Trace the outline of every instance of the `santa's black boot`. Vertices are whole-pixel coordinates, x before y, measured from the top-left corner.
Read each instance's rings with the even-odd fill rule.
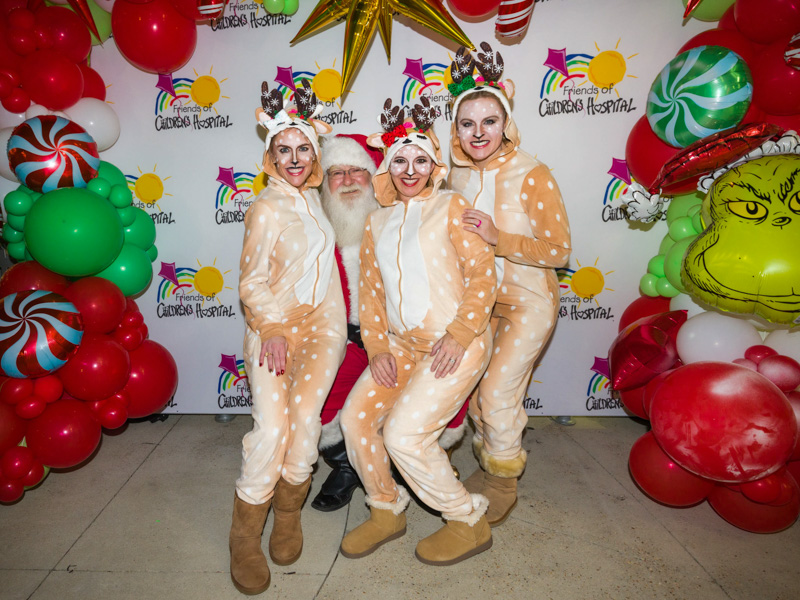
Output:
[[[349,503],[354,490],[361,484],[357,474],[349,462],[344,441],[341,441],[331,447],[321,450],[322,457],[331,465],[333,469],[323,484],[320,491],[314,499],[311,504],[314,509],[325,512],[335,511],[345,506]]]

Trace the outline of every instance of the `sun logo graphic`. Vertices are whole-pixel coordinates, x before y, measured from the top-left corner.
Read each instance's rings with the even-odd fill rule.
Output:
[[[567,49],[548,49],[548,56],[542,65],[549,67],[541,82],[539,112],[541,116],[551,116],[559,114],[582,113],[589,115],[623,112],[631,112],[636,109],[632,99],[625,99],[620,96],[618,85],[626,78],[637,77],[627,73],[627,61],[638,54],[629,55],[626,59],[618,50],[621,38],[613,50],[601,50],[595,41],[596,54],[580,53],[567,53]],[[610,96],[613,92],[617,97],[599,101],[601,94]]]
[[[437,62],[424,63],[422,59],[406,59],[405,69],[402,74],[406,76],[401,95],[401,100],[404,105],[411,104],[416,98],[425,95],[434,103],[439,102],[449,102],[452,98],[447,86],[453,83],[450,73],[450,65]]]
[[[607,358],[595,356],[593,365],[590,369],[591,373],[587,388],[586,410],[590,411],[623,409],[619,399],[612,396],[612,391],[610,381],[610,372]]]
[[[628,169],[626,161],[623,159],[612,158],[612,165],[608,172],[611,177],[605,188],[603,199],[603,205],[601,217],[604,222],[615,221],[626,221],[626,214],[621,205],[621,201],[622,197],[634,181]]]
[[[559,317],[569,318],[573,320],[608,320],[614,318],[611,309],[601,306],[597,298],[603,291],[614,291],[613,289],[606,287],[606,277],[615,271],[602,272],[597,266],[599,261],[599,256],[593,266],[583,266],[576,260],[578,269],[560,268],[556,270],[561,291]],[[583,303],[591,305],[587,308],[581,308]]]
[[[217,385],[218,403],[219,408],[250,407],[252,403],[250,388],[245,371],[244,360],[238,359],[235,354],[231,355],[222,354],[218,367],[220,371]]]
[[[239,223],[243,222],[245,213],[247,209],[262,190],[266,187],[267,177],[262,171],[257,174],[246,172],[238,172],[231,168],[219,167],[216,181],[219,185],[215,195],[215,220],[217,224]]]
[[[277,67],[277,75],[274,80],[278,84],[278,89],[284,97],[284,102],[293,102],[296,90],[303,85],[303,79],[308,80],[318,100],[323,103],[326,109],[332,109],[316,117],[332,125],[355,122],[357,119],[352,111],[344,111],[337,99],[342,96],[342,78],[340,73],[335,67],[335,58],[333,64],[330,68],[323,68],[315,61],[316,71],[301,70],[296,71],[291,67]],[[346,94],[353,93],[347,90]]]
[[[212,74],[213,65],[208,74],[201,75],[194,69],[195,78],[175,78],[170,74],[161,74],[155,87],[159,90],[155,102],[155,127],[157,131],[176,129],[194,129],[225,128],[231,126],[230,117],[219,113],[215,105],[222,99],[230,99],[222,93],[221,83],[227,82],[227,78],[219,80]]]
[[[233,306],[223,304],[220,296],[224,289],[233,290],[226,283],[225,278],[232,270],[221,271],[216,267],[216,258],[212,265],[202,265],[198,259],[198,268],[184,267],[177,267],[175,263],[167,263],[162,261],[159,273],[161,280],[158,285],[156,298],[157,304],[157,314],[158,318],[186,316],[193,316],[197,318],[220,317],[236,317],[236,312]]]
[[[145,172],[137,165],[138,175],[125,174],[128,187],[134,198],[133,205],[149,212],[151,217],[156,224],[163,223],[175,223],[171,212],[164,212],[159,202],[174,195],[165,191],[165,184],[172,176],[163,177],[157,173],[157,165],[154,165],[152,172]]]

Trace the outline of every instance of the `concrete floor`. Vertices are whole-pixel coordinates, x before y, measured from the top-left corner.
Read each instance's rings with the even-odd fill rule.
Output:
[[[301,560],[288,567],[272,566],[272,587],[261,597],[300,600],[401,599],[688,599],[795,600],[800,598],[800,525],[775,535],[749,534],[726,523],[705,503],[689,509],[672,509],[654,503],[637,490],[627,473],[627,454],[633,442],[646,431],[643,424],[627,418],[578,418],[575,427],[563,427],[545,418],[531,419],[524,443],[529,453],[528,469],[522,479],[519,505],[508,521],[494,532],[494,547],[489,551],[456,566],[440,568],[420,564],[413,555],[417,541],[440,527],[440,519],[411,502],[407,535],[361,560],[347,560],[336,552],[343,534],[368,517],[360,490],[348,509],[324,514],[304,506],[305,547]],[[227,540],[233,497],[233,483],[239,470],[241,437],[252,426],[249,416],[224,424],[199,416],[171,416],[162,423],[131,423],[119,434],[104,436],[100,450],[89,463],[69,473],[52,473],[40,488],[28,491],[20,502],[0,509],[0,599],[211,599],[242,598],[229,581]],[[453,457],[465,477],[476,466],[467,443]],[[310,494],[314,495],[330,469],[320,462]],[[268,519],[264,545],[271,525]]]

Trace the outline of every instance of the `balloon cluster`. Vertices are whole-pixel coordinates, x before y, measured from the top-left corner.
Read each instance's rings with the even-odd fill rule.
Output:
[[[263,0],[264,7],[269,14],[279,14],[292,15],[296,13],[299,7],[299,0]]]
[[[458,14],[471,18],[482,18],[490,16],[497,11],[497,16],[495,20],[495,32],[498,38],[507,38],[512,40],[523,36],[527,30],[535,4],[535,0],[448,0],[451,6]]]
[[[609,358],[612,382],[627,410],[644,419],[649,419],[652,429],[633,444],[629,459],[630,473],[637,484],[650,498],[669,506],[689,506],[707,500],[720,516],[737,527],[759,533],[777,532],[792,525],[800,513],[800,439],[797,432],[800,415],[800,363],[770,346],[772,333],[763,343],[757,329],[746,321],[706,311],[686,319],[684,311],[644,313],[663,310],[663,299],[641,297],[626,310],[627,318],[641,317],[625,325],[612,346]],[[800,343],[789,350],[800,356]],[[774,338],[780,348],[785,335]]]
[[[31,260],[12,266],[0,279],[0,441],[0,502],[16,501],[26,488],[37,484],[44,477],[45,467],[64,468],[75,466],[90,457],[99,444],[102,428],[117,429],[129,419],[147,416],[163,408],[176,391],[178,375],[174,359],[163,346],[147,338],[148,331],[137,305],[112,282],[98,277],[86,277],[72,282]]]

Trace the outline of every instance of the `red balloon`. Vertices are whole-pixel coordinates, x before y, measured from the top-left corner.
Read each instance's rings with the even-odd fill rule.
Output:
[[[162,410],[177,390],[178,376],[177,365],[168,350],[158,343],[151,340],[145,340],[139,348],[130,353],[131,363],[131,371],[129,380],[123,391],[129,395],[130,399],[128,414],[129,418],[141,418]]]
[[[198,9],[199,1],[197,0],[170,0],[173,7],[183,16],[196,22],[208,20],[209,16],[201,14]]]
[[[17,114],[25,112],[30,107],[31,101],[30,96],[26,91],[21,88],[14,88],[10,94],[3,98],[0,104],[9,112]]]
[[[13,480],[2,477],[0,477],[0,502],[9,503],[14,502],[20,498],[21,498],[24,492],[24,487],[21,480]]]
[[[32,420],[28,426],[26,441],[33,454],[42,464],[57,468],[65,468],[75,466],[88,458],[98,446],[101,436],[101,426],[85,403],[72,399],[62,399],[48,406],[42,415]]]
[[[609,360],[612,387],[616,390],[626,390],[644,385],[657,375],[673,367],[677,359],[676,339],[678,329],[687,321],[687,312],[682,310],[653,315],[639,319],[625,328],[617,337],[612,344],[609,351]]]
[[[747,64],[752,69],[753,62],[756,56],[756,51],[751,41],[737,31],[733,31],[724,29],[713,29],[699,33],[693,37],[682,46],[676,54],[680,54],[690,49],[708,45],[725,47],[733,51],[741,57]],[[749,122],[747,119],[742,122]]]
[[[646,116],[642,116],[634,125],[627,139],[625,155],[629,171],[635,180],[646,188],[650,188],[665,163],[674,156],[680,149],[672,147],[661,140],[652,130]],[[696,181],[687,183],[670,193],[679,194],[696,190]]]
[[[124,315],[120,324],[123,328],[124,327],[136,328],[142,324],[144,320],[142,314],[137,310],[135,311],[127,311]]]
[[[20,70],[22,86],[29,95],[32,101],[54,111],[63,110],[72,106],[81,98],[83,90],[83,77],[81,71],[76,63],[54,49],[41,49],[25,57]]]
[[[126,298],[126,313],[129,312],[140,312],[138,306],[133,298],[127,297]]]
[[[62,6],[46,6],[39,9],[36,13],[36,23],[52,41],[52,49],[56,50],[75,63],[80,63],[86,59],[91,49],[91,35],[87,27],[76,13]]]
[[[127,409],[123,403],[114,398],[110,398],[103,402],[99,409],[98,414],[99,419],[102,426],[107,429],[115,429],[121,427],[127,421],[128,415]]]
[[[753,101],[764,113],[779,115],[792,115],[800,113],[800,72],[787,64],[784,58],[784,54],[789,38],[785,37],[774,42],[765,48],[758,57],[752,70],[753,84]]]
[[[109,336],[93,334],[85,336],[77,352],[57,373],[64,385],[65,390],[73,397],[86,401],[101,400],[114,394],[123,388],[128,380],[131,369],[131,360],[127,351]]]
[[[770,347],[765,345],[753,345],[745,351],[744,358],[749,360],[757,365],[766,357],[777,355],[777,351]]]
[[[727,9],[720,19],[718,23],[718,28],[726,30],[737,31],[738,33],[738,29],[736,25],[734,13],[734,7],[732,6]]]
[[[672,460],[659,446],[652,432],[648,432],[638,439],[631,448],[629,459],[630,472],[636,484],[649,496],[655,500],[669,506],[682,507],[694,505],[704,500],[715,487],[714,483],[691,473]]]
[[[646,387],[645,385],[634,388],[620,391],[620,399],[624,407],[635,416],[647,420],[648,418],[647,413],[644,409],[644,395]]]
[[[43,413],[47,404],[44,399],[34,395],[32,395],[15,405],[16,414],[23,419],[32,419],[37,417]]]
[[[2,18],[0,18],[0,67],[17,70],[23,58],[15,52],[13,50],[8,43],[8,27]]]
[[[127,350],[130,352],[136,349],[145,339],[141,331],[137,328],[127,327],[122,326],[114,331],[113,336],[115,340]]]
[[[12,10],[7,14],[7,23],[10,28],[17,28],[29,30],[34,28],[35,18],[33,12],[32,12],[26,8],[19,7]]]
[[[197,34],[195,21],[185,17],[173,7],[169,0],[154,0],[145,4],[135,4],[123,0],[113,5],[112,12],[112,33],[120,53],[130,62],[139,69],[150,72],[167,74],[178,70],[188,62],[196,48]]]
[[[788,131],[789,130],[800,131],[800,112],[793,115],[778,115],[768,114],[764,112],[761,117],[763,121],[777,125]]]
[[[786,396],[793,410],[796,422],[800,429],[800,392],[794,391],[786,392]],[[789,458],[789,461],[796,461],[800,460],[800,431],[798,435],[793,452]],[[798,473],[798,479],[800,479],[800,473]]]
[[[55,374],[33,379],[33,394],[44,400],[46,403],[50,403],[60,399],[63,393],[63,385],[60,379]]]
[[[37,48],[37,39],[33,30],[13,29],[9,28],[8,33],[8,43],[11,49],[16,53],[22,56],[28,55],[34,52]]]
[[[784,392],[788,392],[796,389],[800,384],[800,364],[789,356],[781,355],[775,355],[763,358],[758,364],[758,372],[765,376]]]
[[[83,97],[90,97],[105,101],[106,97],[106,84],[98,72],[87,65],[81,64],[79,67],[83,76],[84,82]]]
[[[653,398],[655,397],[656,393],[668,376],[683,365],[679,363],[675,369],[668,370],[658,375],[645,385],[642,397],[642,407],[645,413],[649,416]]]
[[[793,496],[789,502],[781,506],[776,507],[751,501],[741,493],[729,489],[724,486],[717,486],[710,494],[708,500],[713,509],[724,519],[733,525],[747,531],[758,533],[774,533],[790,527],[796,520],[800,511],[800,495],[795,482]]]
[[[34,384],[32,379],[24,378],[5,378],[0,388],[0,401],[9,404],[14,405],[26,399],[34,393]]]
[[[766,504],[773,503],[778,500],[781,495],[782,489],[782,485],[787,476],[785,468],[764,478],[741,484],[740,488],[742,493],[749,499],[755,502]]]
[[[28,473],[35,463],[32,451],[24,446],[16,446],[5,451],[0,459],[0,465],[4,477],[10,479],[21,479]]]
[[[25,435],[27,425],[27,421],[17,416],[13,407],[4,403],[0,403],[0,454],[18,445],[22,440]]]
[[[792,408],[784,394],[765,377],[744,367],[730,363],[714,362],[698,362],[681,367],[668,376],[656,392],[649,411],[653,431],[661,447],[683,467],[700,476],[720,482],[742,483],[764,477],[776,471],[785,464],[794,449],[797,427]]]
[[[497,9],[501,0],[449,0],[450,6],[458,13],[466,17],[487,17]]]
[[[618,329],[620,332],[632,323],[644,317],[667,312],[669,311],[670,299],[660,296],[655,297],[641,296],[631,303],[623,312],[620,318]]]
[[[792,460],[787,463],[786,467],[787,471],[793,478],[795,482],[800,481],[800,460]]]
[[[733,9],[736,25],[739,31],[754,42],[761,44],[768,44],[781,37],[788,36],[800,31],[800,2],[796,0],[736,0]]]
[[[86,277],[76,281],[70,285],[63,295],[74,304],[80,312],[83,319],[84,329],[87,333],[109,333],[117,327],[122,319],[126,306],[125,297],[117,285],[106,279],[98,277]]]
[[[68,278],[47,269],[37,262],[33,261],[25,261],[11,266],[0,278],[0,298],[17,292],[31,290],[45,290],[54,292],[62,295],[69,284]]]
[[[44,466],[34,458],[34,461],[32,466],[28,473],[22,478],[22,485],[27,488],[32,487],[41,482],[45,475]]]

